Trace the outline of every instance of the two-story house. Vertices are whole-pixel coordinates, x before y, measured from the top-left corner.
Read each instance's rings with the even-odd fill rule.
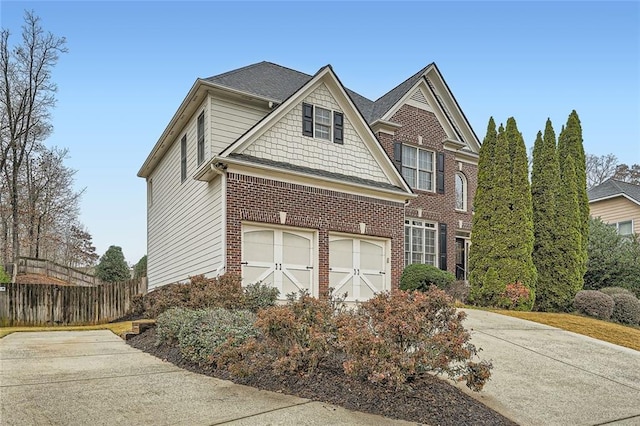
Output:
[[[351,300],[365,300],[376,292],[397,287],[404,265],[416,262],[429,263],[458,274],[464,280],[479,142],[435,64],[429,65],[374,102],[344,87],[330,66],[323,67],[312,76],[266,61],[204,79],[197,79],[137,174],[147,180],[148,276],[150,289],[198,274],[213,275],[228,272],[241,274],[245,283],[260,281],[279,288],[281,296],[304,289],[317,296],[331,287],[340,293],[347,292]]]
[[[600,218],[606,223],[616,228],[617,232],[622,235],[640,234],[640,185],[630,183],[613,179],[608,179],[602,183],[588,190],[588,195],[590,211],[590,215],[595,218]]]

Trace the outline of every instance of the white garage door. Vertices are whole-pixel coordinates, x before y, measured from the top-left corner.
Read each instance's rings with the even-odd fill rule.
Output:
[[[330,235],[329,248],[329,277],[330,285],[336,294],[347,293],[347,300],[353,301],[358,300],[362,301],[371,298],[375,293],[389,289],[387,261],[387,253],[389,244],[389,240],[380,240],[338,235]]]
[[[280,298],[284,299],[287,294],[305,289],[315,296],[313,283],[314,271],[314,233],[300,230],[272,228],[250,225],[244,225],[243,229],[242,246],[242,278],[244,284],[259,282],[276,287],[280,292]]]

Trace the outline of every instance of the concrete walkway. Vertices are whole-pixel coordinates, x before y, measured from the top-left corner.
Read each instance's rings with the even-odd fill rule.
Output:
[[[472,329],[472,342],[483,349],[480,354],[482,358],[492,360],[494,365],[491,379],[477,398],[522,425],[640,425],[640,352],[548,326],[492,313],[475,310],[465,310],[469,316],[464,322],[466,329]]]
[[[407,425],[411,424],[368,414],[350,411],[336,406],[272,392],[268,392],[189,372],[131,347],[109,331],[45,332],[14,333],[0,340],[0,425],[17,425],[270,425]]]

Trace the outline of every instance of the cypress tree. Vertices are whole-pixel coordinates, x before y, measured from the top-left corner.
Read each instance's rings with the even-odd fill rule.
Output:
[[[578,217],[580,236],[579,262],[580,270],[580,283],[574,284],[582,289],[584,282],[583,276],[586,271],[587,255],[587,245],[589,233],[589,206],[587,193],[586,174],[586,161],[583,143],[581,124],[577,113],[574,109],[570,114],[566,124],[563,128],[559,136],[558,143],[558,156],[560,160],[560,173],[563,183],[568,178],[568,158],[573,157],[574,177],[576,188],[576,194],[579,212]],[[565,199],[565,205],[569,206],[572,202]],[[564,191],[560,193],[560,197],[564,197],[566,193]]]
[[[527,151],[522,135],[518,130],[516,120],[512,117],[507,120],[505,136],[508,142],[508,147],[510,158],[511,174],[508,217],[508,228],[504,238],[508,242],[509,252],[502,270],[497,271],[501,279],[505,284],[519,282],[529,289],[529,301],[522,306],[527,309],[532,309],[535,298],[537,275],[532,256],[534,240],[531,191],[530,187]]]
[[[471,288],[469,299],[474,303],[483,304],[483,284],[485,280],[485,276],[491,264],[492,240],[492,193],[494,185],[494,175],[495,153],[497,141],[497,131],[493,116],[488,121],[487,131],[479,152],[477,187],[473,202],[474,211],[471,238],[472,242],[469,255],[469,265],[470,273],[469,277]]]
[[[480,200],[474,199],[474,216],[470,259],[471,301],[482,305],[499,306],[507,284],[519,282],[530,290],[530,297],[522,306],[530,309],[534,301],[536,274],[532,259],[533,241],[533,230],[530,185],[528,179],[528,164],[525,145],[514,119],[508,118],[506,130],[501,126],[496,136],[494,120],[490,121],[485,143],[495,144],[492,150],[492,166],[486,167],[487,158],[482,158],[488,149],[480,153],[478,188],[491,193],[482,195]]]
[[[556,247],[561,265],[556,269],[557,275],[557,282],[553,288],[553,299],[549,299],[549,308],[556,310],[565,310],[569,308],[576,293],[583,288],[584,266],[584,257],[581,252],[582,242],[581,225],[576,173],[573,156],[569,155],[564,161],[564,172],[560,184],[560,191],[557,201],[556,230],[557,234]]]
[[[548,118],[546,125],[543,139],[542,133],[538,132],[533,151],[533,164],[531,181],[534,233],[533,261],[538,274],[535,305],[537,311],[558,310],[561,304],[558,299],[564,299],[557,294],[559,287],[559,280],[558,269],[564,267],[563,263],[557,260],[563,258],[558,246],[557,199],[560,188],[559,164],[556,146],[556,137],[550,120]]]

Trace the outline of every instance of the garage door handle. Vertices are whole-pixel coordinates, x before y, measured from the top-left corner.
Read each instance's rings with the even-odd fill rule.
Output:
[[[244,265],[248,265],[248,262],[242,262],[239,264]]]
[[[381,271],[378,273],[383,275],[386,273],[382,271]]]
[[[306,269],[311,270],[309,269],[313,269],[313,266],[306,266]]]

